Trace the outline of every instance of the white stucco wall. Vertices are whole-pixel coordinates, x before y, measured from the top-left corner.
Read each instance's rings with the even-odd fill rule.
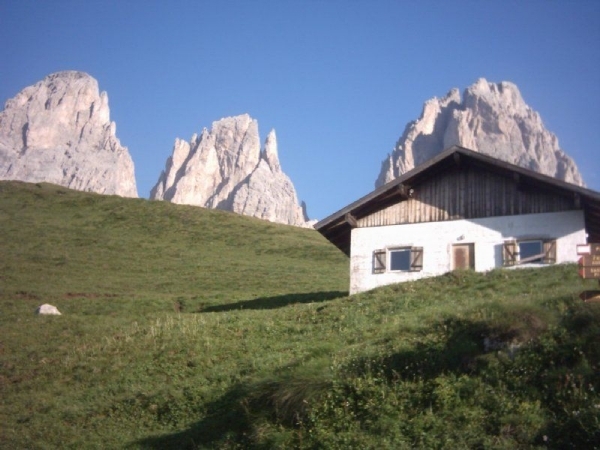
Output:
[[[388,284],[439,275],[452,270],[451,252],[453,244],[463,244],[474,243],[475,271],[486,271],[502,266],[502,247],[505,240],[544,239],[556,239],[557,243],[556,253],[557,263],[577,262],[576,244],[587,243],[583,211],[568,211],[566,212],[507,216],[477,219],[399,225],[352,229],[351,239],[350,280],[350,293],[353,294]],[[378,274],[373,274],[373,250],[406,246],[423,247],[423,270],[418,272],[386,272]]]

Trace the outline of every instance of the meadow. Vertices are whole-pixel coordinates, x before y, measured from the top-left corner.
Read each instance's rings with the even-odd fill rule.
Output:
[[[390,286],[348,297],[348,258],[313,230],[278,225],[230,213],[152,201],[82,193],[47,184],[0,182],[0,449],[90,449],[121,448],[144,449],[304,449],[429,449],[600,448],[600,304],[582,303],[577,294],[598,284],[578,277],[574,264],[539,269],[497,270],[488,273],[456,272],[425,280]],[[33,313],[42,302],[57,306],[62,316],[38,316]]]

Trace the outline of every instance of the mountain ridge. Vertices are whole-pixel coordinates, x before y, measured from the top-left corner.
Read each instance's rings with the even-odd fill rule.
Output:
[[[0,114],[0,179],[12,179],[33,182],[49,182],[79,190],[133,197],[138,197],[133,160],[116,136],[116,123],[110,120],[107,93],[99,91],[97,81],[85,72],[65,71],[51,74],[39,82],[24,89],[6,103],[5,109]],[[419,119],[408,123],[393,150],[382,163],[375,185],[380,186],[453,145],[459,145],[579,185],[585,185],[575,162],[560,148],[557,137],[545,128],[540,115],[525,103],[517,86],[510,82],[491,83],[481,78],[461,92],[455,87],[441,98],[427,99]],[[176,137],[172,152],[158,180],[150,192],[150,198],[226,210],[275,222],[309,227],[315,222],[308,219],[304,202],[299,203],[293,183],[281,168],[275,130],[271,130],[262,146],[257,121],[246,113],[214,121],[210,130],[206,128],[187,141]]]

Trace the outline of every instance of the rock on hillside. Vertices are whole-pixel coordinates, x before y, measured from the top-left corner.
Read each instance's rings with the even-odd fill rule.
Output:
[[[29,182],[48,182],[78,190],[129,197],[137,197],[133,162],[127,149],[121,145],[115,134],[116,126],[110,119],[107,93],[99,91],[97,81],[88,74],[75,71],[66,71],[52,74],[35,84],[24,89],[6,103],[5,108],[0,114],[0,180],[19,180]]]
[[[189,142],[179,139],[175,140],[172,156],[168,158],[165,169],[150,194],[150,199],[165,200],[175,203],[186,204],[231,211],[275,222],[299,226],[309,226],[304,205],[299,205],[294,187],[290,179],[280,168],[275,131],[269,133],[263,149],[261,151],[257,121],[245,114],[240,116],[224,118],[213,123],[210,132],[205,128],[200,135],[194,135]]]
[[[516,85],[510,82],[490,83],[480,78],[476,83],[464,90],[462,101],[458,89],[452,89],[445,97],[429,99],[425,104],[420,118],[408,124],[393,151],[382,164],[381,172],[375,183],[378,187],[421,164],[452,145],[459,145],[544,174],[579,185],[583,185],[582,177],[574,161],[560,149],[557,137],[545,128],[539,115],[525,103]]]

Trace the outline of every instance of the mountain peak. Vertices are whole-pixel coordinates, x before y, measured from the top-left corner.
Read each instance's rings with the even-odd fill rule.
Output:
[[[99,92],[97,81],[87,73],[76,71],[64,71],[51,74],[39,82],[24,89],[6,103],[5,108],[0,114],[0,179],[18,180],[32,182],[48,182],[79,190],[137,198],[133,162],[126,148],[122,146],[116,136],[116,124],[110,120],[107,92]]]
[[[151,198],[179,203],[226,210],[275,222],[299,226],[309,226],[302,207],[298,202],[295,189],[290,179],[282,172],[279,160],[275,130],[270,131],[261,152],[258,130],[258,123],[247,114],[224,118],[213,123],[210,131],[204,130],[199,138],[193,138],[189,143],[177,139],[171,157],[167,160],[166,167],[151,193]]]
[[[458,89],[454,88],[442,99],[433,98],[425,102],[420,118],[408,124],[393,151],[382,163],[382,167],[375,187],[380,186],[423,163],[452,145],[459,145],[529,169],[579,185],[583,185],[583,180],[575,163],[559,146],[557,137],[545,128],[539,114],[525,103],[516,84],[509,82],[492,83],[482,77],[465,89],[461,98]]]

